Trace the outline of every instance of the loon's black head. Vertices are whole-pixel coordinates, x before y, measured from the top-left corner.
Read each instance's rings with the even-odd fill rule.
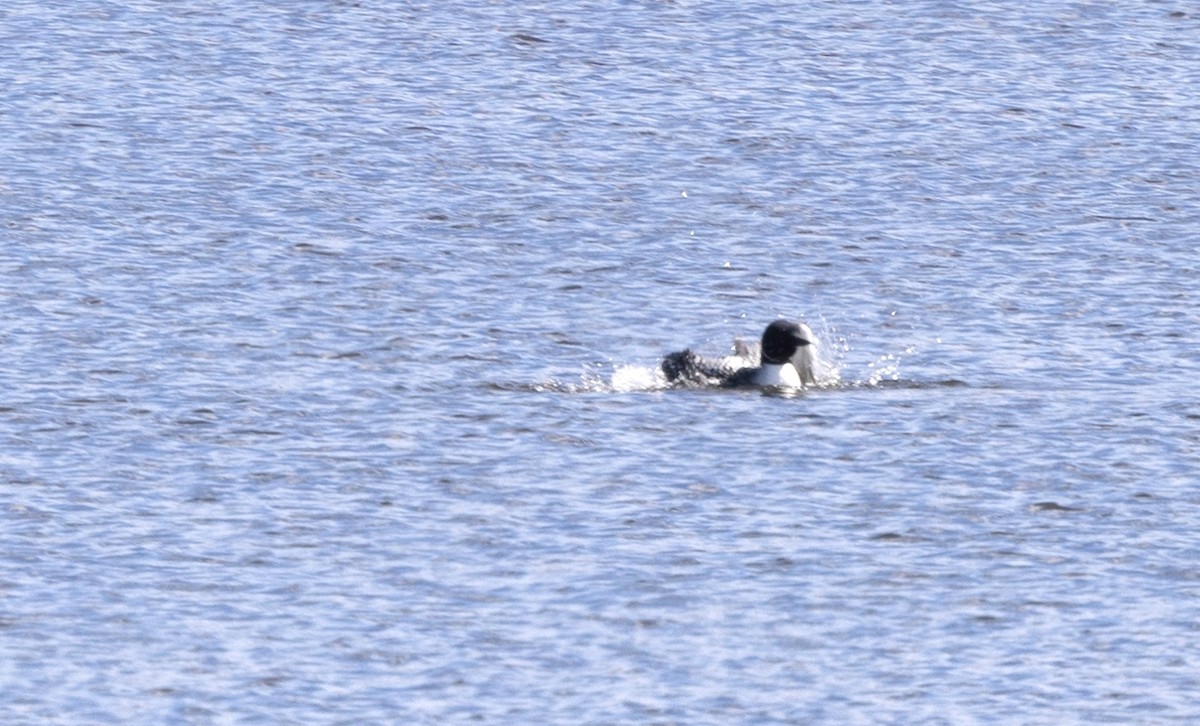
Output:
[[[779,365],[788,362],[800,347],[811,345],[812,341],[807,338],[801,325],[787,320],[776,320],[769,324],[762,335],[762,363],[767,364]]]

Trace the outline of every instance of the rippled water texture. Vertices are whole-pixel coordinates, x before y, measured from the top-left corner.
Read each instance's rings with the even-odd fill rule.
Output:
[[[1200,493],[1197,277],[1200,240],[1200,13],[1186,3],[720,3],[650,0],[609,3],[17,2],[0,6],[0,636],[0,720],[7,724],[154,723],[1193,723],[1200,719]],[[654,377],[660,355],[687,347],[717,355],[779,315],[808,321],[821,339],[823,384],[789,395],[740,390],[665,390]]]

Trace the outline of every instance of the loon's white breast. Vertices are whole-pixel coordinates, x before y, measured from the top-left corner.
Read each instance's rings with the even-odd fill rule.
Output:
[[[800,388],[802,385],[800,376],[791,362],[780,364],[765,364],[759,367],[754,377],[753,384],[761,386],[786,387]]]

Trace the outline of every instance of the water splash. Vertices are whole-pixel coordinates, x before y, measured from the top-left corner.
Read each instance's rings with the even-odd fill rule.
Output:
[[[899,354],[884,354],[867,366],[869,373],[865,379],[867,384],[871,386],[876,386],[885,381],[900,381],[900,367],[904,356],[917,353],[916,346],[908,346]]]
[[[837,388],[841,383],[841,372],[846,355],[851,351],[846,337],[839,332],[836,326],[831,323],[822,315],[810,324],[816,336],[818,343],[814,352],[816,363],[815,377],[817,387],[826,388]]]
[[[921,384],[916,381],[908,381],[902,377],[901,364],[907,358],[919,354],[918,345],[909,345],[897,353],[883,353],[867,364],[860,375],[843,377],[843,372],[850,368],[855,349],[848,337],[840,332],[838,328],[821,316],[814,327],[821,342],[817,351],[821,365],[826,372],[826,387],[858,388],[863,387],[877,387],[885,384],[904,383]],[[939,337],[935,342],[942,342]]]
[[[634,365],[620,365],[614,369],[608,382],[610,389],[614,392],[622,393],[629,392],[662,390],[668,387],[668,383],[660,368]]]
[[[668,383],[658,367],[628,364],[615,364],[609,363],[591,365],[573,381],[550,377],[534,384],[513,384],[491,383],[491,387],[500,390],[520,390],[536,392],[581,393],[627,393],[660,391],[670,387]]]

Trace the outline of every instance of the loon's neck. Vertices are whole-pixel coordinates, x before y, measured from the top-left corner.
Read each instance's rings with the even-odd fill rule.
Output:
[[[801,381],[808,384],[816,384],[815,374],[816,363],[812,345],[800,347],[793,356],[790,361],[796,369]]]

